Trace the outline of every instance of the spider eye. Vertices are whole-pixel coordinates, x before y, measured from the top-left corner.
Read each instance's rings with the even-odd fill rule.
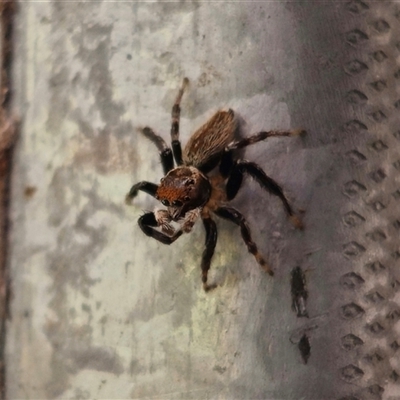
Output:
[[[182,201],[178,200],[176,200],[172,202],[172,205],[176,207],[181,207],[183,205]]]
[[[185,186],[189,186],[194,184],[195,183],[194,179],[188,179],[187,181],[186,179]]]
[[[164,199],[162,200],[161,201],[161,202],[164,206],[168,207],[170,204],[168,200]]]

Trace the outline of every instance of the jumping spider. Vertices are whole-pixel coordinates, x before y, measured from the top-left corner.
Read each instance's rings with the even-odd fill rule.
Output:
[[[236,121],[232,110],[218,112],[192,135],[183,151],[179,139],[180,103],[185,89],[190,81],[185,78],[176,98],[172,111],[171,143],[172,151],[165,141],[150,128],[146,127],[141,130],[144,135],[158,147],[165,176],[161,180],[159,185],[145,181],[134,184],[125,198],[128,204],[135,198],[139,190],[147,193],[159,200],[166,208],[146,213],[139,218],[138,223],[144,233],[164,244],[171,244],[183,234],[190,232],[197,219],[201,217],[206,232],[205,245],[201,263],[203,289],[207,291],[217,286],[208,284],[207,277],[217,240],[217,230],[212,214],[231,221],[240,227],[243,240],[260,265],[269,275],[273,276],[273,271],[260,253],[252,239],[250,231],[245,219],[240,212],[226,204],[236,196],[242,184],[244,174],[248,174],[258,182],[262,188],[279,197],[289,218],[296,228],[302,229],[302,223],[294,213],[280,186],[263,171],[256,163],[235,158],[235,151],[270,137],[285,136],[295,136],[304,132],[300,130],[260,132],[250,137],[235,141],[234,136]],[[171,224],[172,220],[180,225],[177,229]],[[217,172],[208,176],[213,169]],[[174,159],[178,166],[174,168]]]

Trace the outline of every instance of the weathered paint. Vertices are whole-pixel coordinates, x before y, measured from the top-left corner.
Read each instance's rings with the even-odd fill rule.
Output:
[[[21,3],[17,24],[17,50],[14,63],[15,103],[23,121],[13,179],[11,267],[13,282],[12,318],[7,332],[8,398],[197,398],[327,399],[352,386],[341,378],[349,356],[339,345],[345,323],[340,313],[339,279],[352,264],[342,253],[349,234],[342,226],[341,214],[351,211],[342,189],[348,180],[349,168],[342,155],[366,140],[344,134],[342,126],[353,117],[341,97],[351,87],[344,67],[348,43],[338,38],[338,30],[346,30],[347,4],[301,4],[273,2],[95,3],[54,2],[50,3]],[[246,157],[257,162],[282,185],[296,208],[305,208],[305,232],[296,231],[287,220],[279,201],[264,193],[250,179],[234,203],[247,217],[255,239],[277,273],[273,279],[262,272],[242,242],[238,228],[219,220],[219,239],[209,279],[222,285],[206,295],[201,288],[199,264],[204,240],[201,224],[168,248],[144,236],[135,222],[143,210],[152,210],[157,203],[141,192],[130,208],[123,201],[131,185],[140,180],[159,181],[162,171],[155,147],[138,134],[136,127],[149,125],[168,139],[171,107],[183,76],[188,76],[191,83],[182,103],[181,137],[183,142],[219,108],[233,108],[241,117],[242,135],[270,128],[307,128],[309,137],[274,139],[246,150]],[[291,308],[290,273],[299,264],[307,277],[309,319],[297,317]],[[303,337],[307,337],[311,353],[306,365],[298,348]],[[36,189],[30,197],[23,196],[26,188]]]

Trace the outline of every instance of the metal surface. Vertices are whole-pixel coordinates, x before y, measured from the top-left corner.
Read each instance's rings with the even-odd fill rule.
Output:
[[[17,110],[23,117],[23,131],[15,163],[13,185],[11,269],[13,281],[12,319],[7,332],[8,398],[329,399],[397,399],[399,391],[398,331],[399,305],[398,245],[399,159],[399,9],[397,3],[353,0],[345,2],[312,2],[50,3],[21,3],[17,26],[17,53],[14,65]],[[142,193],[130,209],[122,201],[131,184],[143,179],[157,182],[162,174],[156,149],[134,130],[148,124],[168,138],[171,105],[183,75],[192,81],[182,103],[182,142],[217,109],[231,107],[240,115],[243,136],[268,128],[306,128],[307,138],[273,139],[246,150],[245,157],[260,164],[283,187],[297,209],[304,209],[305,231],[295,231],[287,221],[279,201],[266,194],[250,179],[233,204],[246,215],[257,243],[276,271],[274,279],[263,273],[242,243],[238,229],[226,222],[218,221],[219,237],[210,277],[221,286],[207,295],[201,288],[199,265],[204,238],[201,225],[168,248],[144,236],[136,224],[137,217],[157,204]]]

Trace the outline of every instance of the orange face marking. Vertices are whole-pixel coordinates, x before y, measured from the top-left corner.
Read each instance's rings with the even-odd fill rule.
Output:
[[[184,201],[184,198],[187,197],[188,191],[181,187],[160,185],[156,193],[156,198],[160,200],[166,200],[170,203],[172,204],[172,202],[177,200]]]
[[[161,181],[156,192],[156,198],[162,202],[165,206],[172,207],[184,207],[186,211],[196,208],[205,204],[208,200],[211,192],[211,188],[209,180],[197,169],[193,167],[177,167],[169,172]]]

